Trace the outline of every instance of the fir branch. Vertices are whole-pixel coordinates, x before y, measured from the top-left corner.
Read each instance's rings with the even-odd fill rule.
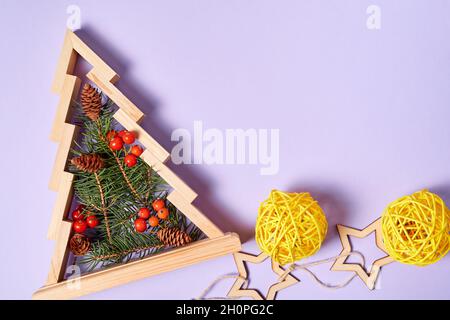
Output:
[[[152,171],[150,167],[145,168],[147,169],[147,181],[148,185],[151,185],[152,177]],[[149,199],[150,195],[151,188],[149,188],[145,196],[145,200],[147,201]]]
[[[120,170],[122,175],[124,178],[130,190],[134,196],[139,202],[143,202],[142,198],[140,196],[137,192],[136,190],[131,183],[129,178],[124,169],[121,160],[116,156],[118,155],[114,154],[115,159]],[[144,200],[144,205],[146,205],[145,201]]]
[[[91,259],[99,261],[111,260],[126,256],[143,251],[153,249],[159,249],[165,247],[165,246],[166,245],[162,244],[160,245],[156,245],[158,246],[151,245],[144,247],[138,247],[127,250],[121,252],[104,255],[100,255],[96,256],[95,255],[91,255]]]
[[[102,242],[100,241],[93,243],[90,251],[80,262],[88,265],[88,268],[92,270],[99,265],[104,266],[117,263],[129,261],[134,257],[141,258],[149,254],[154,254],[166,246],[155,236],[147,234],[140,234],[134,233],[132,237],[115,237],[111,243]]]
[[[103,189],[102,188],[100,181],[100,179],[97,173],[94,173],[98,188],[100,193],[102,205],[101,210],[103,214],[106,227],[106,228],[108,239],[111,243],[111,234],[109,226],[108,217],[106,206],[106,203]]]
[[[142,197],[138,194],[136,190],[131,183],[129,178],[124,169],[122,162],[115,152],[111,150],[110,150],[115,159],[115,160],[120,171],[124,179],[130,190],[134,196],[138,201],[142,202]],[[102,131],[102,125],[100,121],[100,119],[99,118],[96,122],[97,125],[99,138],[106,144],[108,145],[108,143],[107,139],[105,135]],[[144,199],[144,205],[146,205],[147,204]]]
[[[166,248],[158,237],[156,233],[160,228],[171,227],[176,227],[188,234],[195,241],[205,235],[171,204],[167,203],[170,212],[168,220],[162,220],[158,227],[150,228],[146,233],[136,233],[134,225],[136,214],[142,206],[148,206],[156,198],[166,199],[169,188],[167,184],[146,162],[139,158],[137,164],[130,168],[124,165],[123,158],[126,154],[125,149],[115,152],[109,148],[109,143],[106,138],[109,131],[114,129],[120,130],[113,117],[115,105],[109,98],[103,107],[97,120],[93,121],[83,113],[79,104],[74,116],[81,125],[81,141],[77,141],[72,152],[78,156],[87,153],[95,153],[100,155],[104,161],[104,168],[97,172],[97,176],[75,170],[73,166],[69,169],[74,170],[76,177],[74,184],[75,195],[79,202],[86,205],[86,209],[100,218],[100,224],[92,231],[90,251],[78,261],[90,270],[100,267],[126,262],[132,259],[138,259],[158,252]],[[101,181],[101,192],[97,185]]]

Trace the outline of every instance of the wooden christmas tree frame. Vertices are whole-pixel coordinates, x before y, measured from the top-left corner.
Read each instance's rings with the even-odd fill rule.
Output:
[[[49,188],[57,193],[57,195],[47,236],[56,243],[50,266],[50,270],[45,285],[33,294],[33,299],[63,299],[74,298],[161,273],[197,263],[204,260],[236,252],[241,249],[239,237],[234,233],[224,233],[196,208],[192,202],[198,195],[165,164],[171,155],[138,124],[145,115],[113,84],[119,79],[118,74],[112,69],[74,33],[67,30],[52,89],[60,98],[50,137],[54,141],[59,143],[50,181]],[[71,222],[67,219],[72,201],[74,175],[66,170],[70,151],[78,135],[79,127],[70,123],[73,102],[78,95],[81,83],[81,79],[73,75],[78,56],[84,58],[93,68],[85,75],[91,81],[119,107],[113,118],[126,129],[137,133],[140,143],[146,148],[140,157],[157,172],[173,189],[166,198],[205,234],[208,238],[188,245],[131,262],[97,271],[80,276],[77,286],[70,285],[74,280],[64,280],[69,253],[68,242],[71,235]]]

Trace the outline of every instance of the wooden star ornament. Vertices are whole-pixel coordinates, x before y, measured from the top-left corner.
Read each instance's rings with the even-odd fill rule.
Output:
[[[289,273],[278,282],[271,285],[265,297],[257,289],[242,288],[244,284],[248,281],[248,271],[246,263],[254,263],[259,264],[271,257],[265,253],[261,253],[257,256],[247,253],[239,252],[233,254],[236,265],[240,276],[234,283],[227,296],[234,298],[241,297],[249,297],[256,300],[274,300],[278,292],[300,281]],[[271,263],[273,272],[280,276],[280,277],[285,275],[285,270],[276,262],[272,259]]]
[[[361,264],[355,263],[346,263],[348,256],[343,256],[338,258],[331,268],[334,271],[352,271],[356,273],[367,286],[370,290],[374,289],[376,281],[382,266],[386,265],[394,261],[387,253],[382,240],[381,217],[365,228],[361,230],[341,225],[336,225],[343,248],[341,255],[352,253],[352,245],[350,241],[349,236],[360,238],[364,238],[374,232],[375,232],[376,245],[380,249],[387,254],[387,255],[373,262],[372,267],[368,273]]]

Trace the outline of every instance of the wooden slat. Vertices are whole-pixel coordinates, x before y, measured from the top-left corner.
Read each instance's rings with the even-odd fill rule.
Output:
[[[57,67],[56,72],[52,86],[52,91],[55,93],[60,94],[63,88],[65,80],[67,74],[72,74],[74,70],[76,64],[77,58],[77,53],[73,49],[71,36],[72,32],[71,30],[67,29],[66,34],[64,40],[63,46],[58,63]]]
[[[43,287],[33,294],[33,299],[69,299],[92,293],[126,283],[194,264],[209,259],[239,251],[241,247],[240,241],[238,235],[233,233],[229,233],[218,238],[201,240],[186,246],[139,260],[108,269],[103,270],[80,277],[80,285],[77,290],[67,286],[67,281],[63,281],[53,285]]]
[[[97,70],[98,74],[101,75],[104,80],[109,82],[114,83],[119,79],[119,75],[109,66],[91,49],[74,33],[70,31],[70,36],[73,48],[78,54]]]
[[[137,137],[140,143],[144,145],[146,149],[153,153],[156,158],[161,162],[164,162],[168,160],[170,156],[169,152],[164,149],[157,141],[140,126],[122,109],[119,109],[114,115],[114,117],[124,128],[137,134]]]
[[[59,282],[63,279],[64,273],[64,269],[67,261],[68,255],[68,243],[71,232],[71,223],[67,221],[60,221],[58,228],[58,234],[56,239],[54,252],[51,261],[50,269],[47,280],[46,285],[51,285],[55,284]]]
[[[81,81],[78,77],[70,75],[66,75],[62,89],[60,93],[60,101],[59,101],[50,136],[50,140],[57,142],[61,141],[63,132],[62,128],[66,122],[69,122],[73,112],[71,107],[78,94],[81,85]]]
[[[53,210],[51,220],[47,234],[47,238],[50,240],[56,240],[59,230],[59,226],[62,220],[66,218],[69,209],[71,204],[73,193],[73,187],[74,174],[67,172],[63,172],[58,190],[56,201]]]
[[[63,130],[63,133],[60,144],[59,144],[55,160],[51,177],[49,184],[49,188],[54,191],[58,191],[59,185],[61,178],[66,166],[68,157],[74,140],[78,134],[79,128],[75,125],[64,123],[62,130]]]
[[[223,236],[223,232],[210,220],[194,206],[189,202],[186,201],[182,194],[179,191],[175,190],[168,195],[167,199],[178,209],[193,223],[206,234],[209,238],[214,238]]]
[[[89,79],[99,87],[105,95],[106,95],[119,106],[122,110],[126,112],[127,114],[134,122],[139,123],[144,118],[144,113],[134,104],[116,87],[110,82],[105,80],[103,76],[99,74],[98,69],[93,69],[87,74],[87,78]]]
[[[153,153],[147,149],[141,154],[141,158],[155,170],[157,174],[167,182],[173,189],[177,190],[180,195],[186,200],[186,202],[190,203],[197,197],[197,193],[196,193],[180,178],[168,167],[163,163],[159,161]]]
[[[53,211],[48,237],[57,241],[46,286],[40,289],[33,295],[33,299],[66,299],[80,296],[146,277],[186,266],[211,258],[239,251],[241,247],[237,234],[224,234],[191,203],[197,195],[193,190],[170,170],[164,163],[169,157],[169,153],[137,124],[144,116],[143,112],[138,108],[113,85],[119,79],[118,75],[72,32],[68,29],[52,89],[61,96],[52,132],[52,139],[60,142],[57,153],[49,185],[50,189],[58,192],[57,200]],[[65,220],[69,209],[73,191],[73,176],[65,170],[70,150],[80,128],[66,122],[70,120],[70,102],[79,91],[80,80],[71,75],[79,55],[94,67],[86,76],[119,106],[119,110],[114,117],[129,130],[137,132],[140,140],[146,149],[142,156],[174,189],[168,199],[210,238],[167,252],[150,256],[144,259],[81,276],[79,289],[72,289],[68,281],[63,280],[69,252],[67,245],[71,234],[71,223]]]

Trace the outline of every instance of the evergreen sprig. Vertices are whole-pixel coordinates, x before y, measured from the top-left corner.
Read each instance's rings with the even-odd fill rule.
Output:
[[[111,130],[119,130],[120,126],[113,117],[116,107],[110,98],[104,97],[106,101],[98,118],[95,122],[84,115],[80,104],[76,103],[75,121],[81,128],[81,140],[77,141],[72,152],[74,156],[90,153],[100,154],[104,162],[104,168],[96,173],[101,184],[103,195],[99,192],[98,181],[94,175],[77,170],[73,165],[68,169],[75,174],[74,189],[77,200],[86,207],[84,215],[95,215],[101,222],[90,236],[92,243],[90,251],[78,262],[87,266],[88,271],[98,267],[127,262],[132,259],[144,257],[159,252],[164,249],[164,245],[157,236],[156,232],[159,228],[170,227],[176,227],[188,233],[194,241],[204,237],[203,233],[172,205],[168,202],[169,219],[161,221],[160,227],[151,228],[145,233],[137,233],[134,228],[134,221],[138,210],[144,206],[149,207],[154,199],[166,197],[171,187],[145,162],[139,158],[137,164],[130,168],[123,165],[123,159],[126,154],[126,150],[113,151],[109,148],[107,136]],[[103,220],[105,211],[107,215],[108,223]]]

